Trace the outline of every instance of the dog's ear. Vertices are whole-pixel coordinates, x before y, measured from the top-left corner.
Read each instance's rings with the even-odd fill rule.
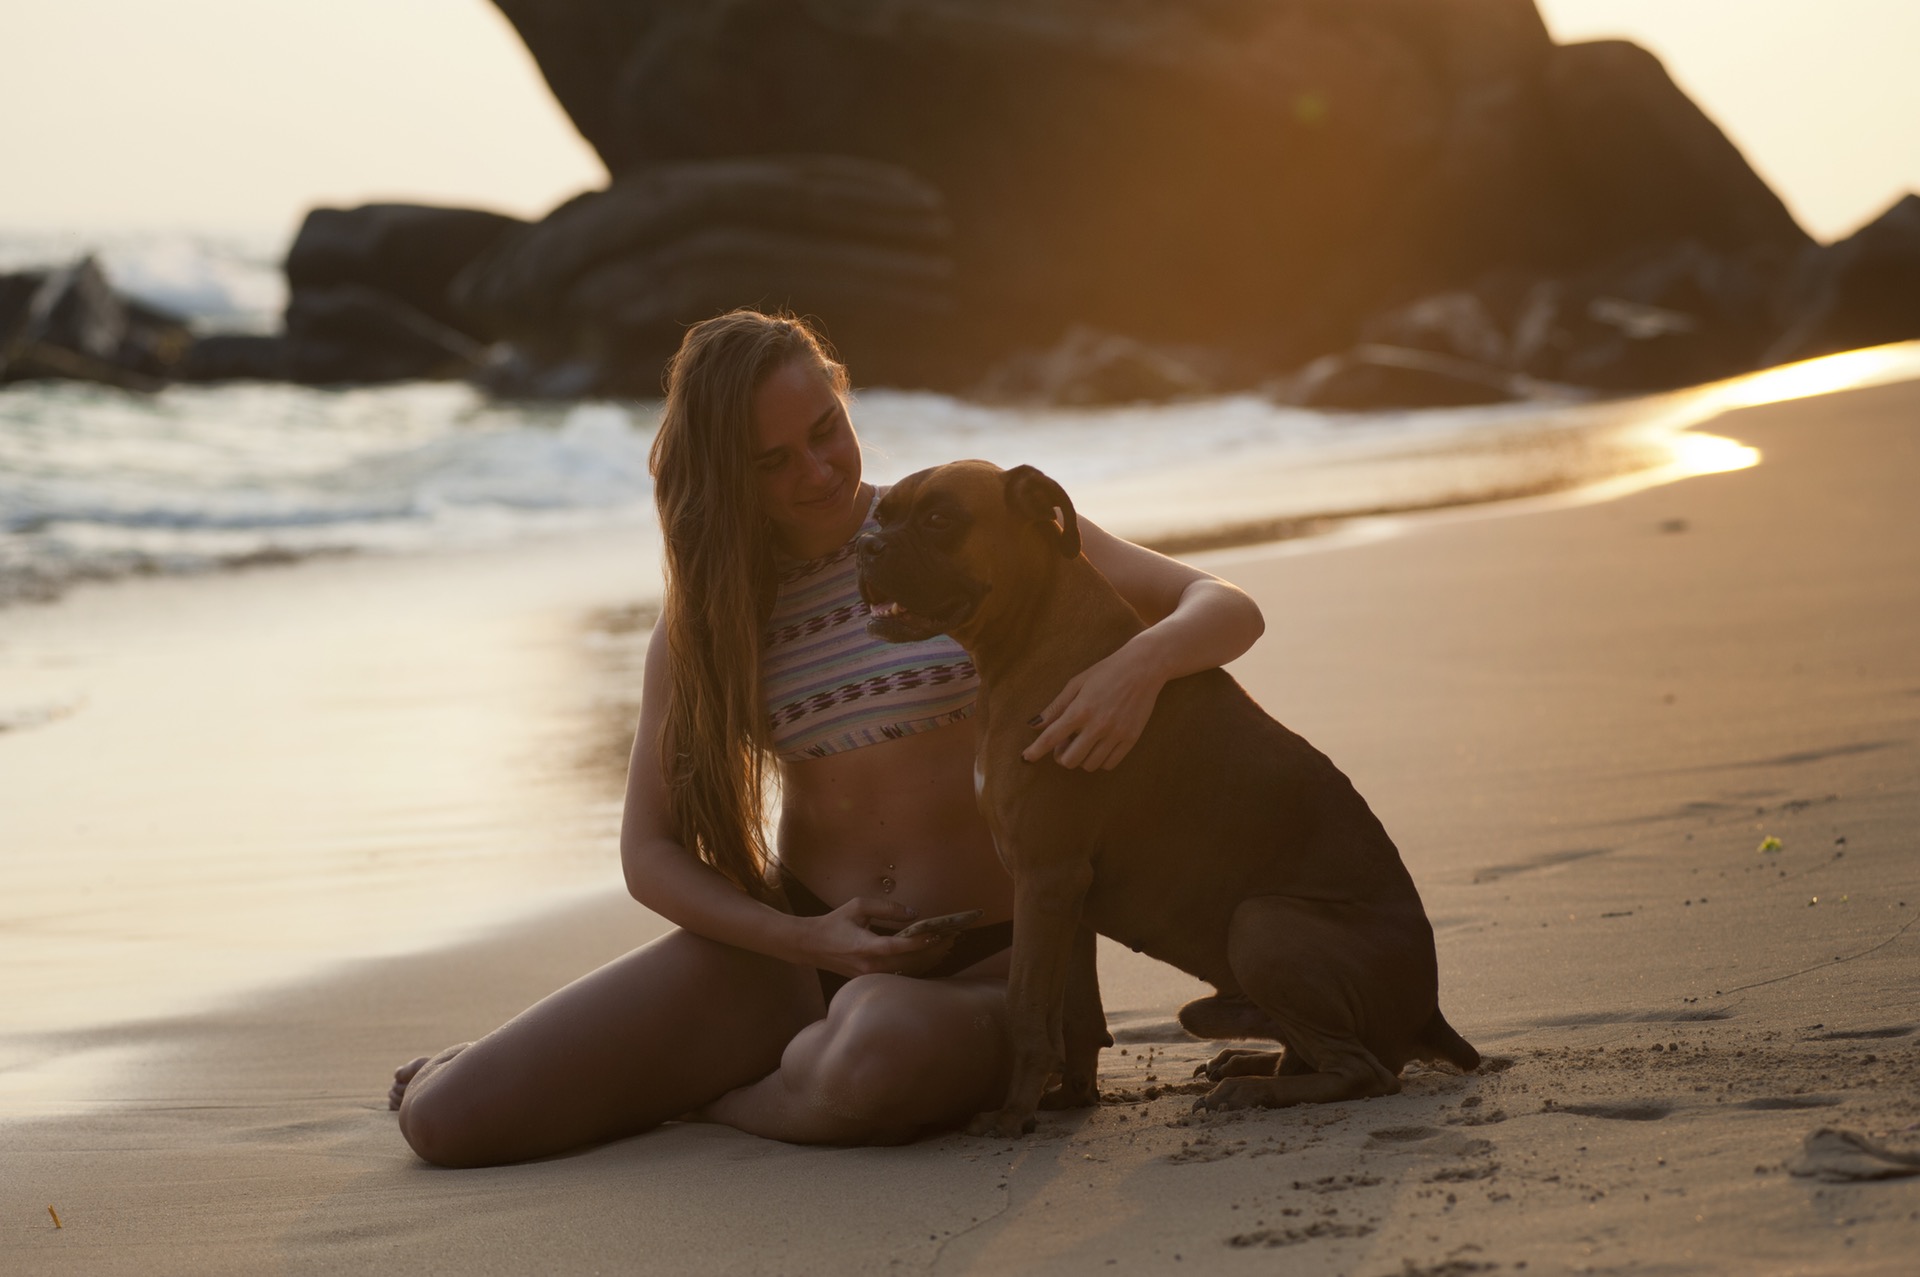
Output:
[[[1006,472],[1004,479],[1005,496],[1010,508],[1020,515],[1032,521],[1059,525],[1059,550],[1063,557],[1074,558],[1081,552],[1081,540],[1075,512],[1070,499],[1060,485],[1032,466],[1021,465]]]

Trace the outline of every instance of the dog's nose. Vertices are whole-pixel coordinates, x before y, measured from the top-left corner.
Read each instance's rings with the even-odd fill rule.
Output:
[[[885,551],[886,543],[878,533],[866,533],[861,536],[857,543],[858,552],[862,560],[870,561],[879,558]]]

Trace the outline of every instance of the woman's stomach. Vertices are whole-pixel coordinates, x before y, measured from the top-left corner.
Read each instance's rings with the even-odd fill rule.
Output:
[[[998,857],[973,792],[974,731],[968,722],[844,753],[782,766],[782,813],[775,847],[783,869],[832,907],[857,897],[897,900],[924,917],[979,907],[982,925],[1012,916],[1012,884]]]

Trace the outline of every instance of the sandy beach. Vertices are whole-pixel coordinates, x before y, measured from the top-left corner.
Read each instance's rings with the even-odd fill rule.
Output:
[[[1172,1015],[1195,981],[1109,944],[1101,970],[1112,1031],[1099,1109],[1051,1116],[1017,1144],[946,1135],[898,1149],[813,1150],[685,1124],[566,1158],[488,1171],[438,1171],[411,1157],[383,1103],[389,1071],[409,1056],[481,1034],[547,991],[659,933],[664,925],[620,893],[612,850],[616,768],[641,630],[625,617],[621,546],[597,542],[428,559],[318,562],[270,573],[101,587],[0,621],[9,646],[48,651],[106,625],[151,627],[157,650],[102,666],[61,721],[0,734],[9,820],[59,867],[79,803],[116,838],[310,839],[316,856],[367,854],[350,829],[371,819],[436,847],[449,882],[488,847],[548,839],[555,867],[524,887],[539,916],[451,937],[414,913],[435,880],[397,882],[390,917],[326,901],[323,875],[230,907],[289,917],[289,949],[365,930],[364,959],[266,995],[181,1003],[110,1030],[61,1018],[57,961],[21,998],[35,1033],[8,1048],[40,1114],[0,1124],[0,1270],[24,1273],[180,1272],[1145,1273],[1907,1273],[1920,1242],[1920,1177],[1896,1156],[1920,1151],[1920,473],[1920,381],[1737,411],[1709,428],[1760,450],[1762,464],[1594,503],[1555,499],[1408,519],[1397,535],[1220,552],[1201,561],[1254,593],[1268,634],[1234,672],[1266,707],[1341,763],[1398,840],[1437,928],[1445,1011],[1490,1060],[1473,1076],[1414,1066],[1399,1096],[1311,1109],[1193,1117],[1191,1068],[1215,1048],[1184,1037]],[[47,705],[68,705],[58,671],[44,673]],[[72,961],[113,961],[70,935]]]

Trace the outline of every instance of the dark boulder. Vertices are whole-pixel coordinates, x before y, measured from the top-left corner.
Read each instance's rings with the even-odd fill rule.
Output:
[[[193,343],[176,371],[177,379],[188,382],[269,381],[290,380],[286,338],[282,335],[222,333],[202,336]]]
[[[1188,398],[1207,394],[1223,382],[1205,352],[1178,351],[1152,346],[1129,337],[1076,327],[1051,349],[1014,355],[992,369],[973,393],[988,402],[1053,404],[1082,407],[1104,406]]]
[[[485,361],[486,349],[465,335],[441,324],[386,293],[354,284],[324,289],[304,289],[293,294],[285,314],[286,330],[281,350],[282,370],[287,379],[310,384],[345,384],[460,377],[473,373]]]
[[[474,259],[507,234],[526,225],[522,220],[481,210],[401,204],[372,204],[349,209],[315,208],[308,213],[288,253],[284,270],[293,293],[352,285],[373,289],[395,298],[422,315],[476,339],[489,340],[493,335],[454,305],[447,294],[450,281]]]
[[[1687,98],[1652,54],[1626,41],[1607,40],[1556,47],[1546,62],[1541,101],[1547,130],[1560,144],[1548,152],[1555,221],[1546,229],[1567,261],[1590,263],[1622,252],[1687,241],[1724,253],[1797,250],[1810,242],[1786,208],[1718,127]]]
[[[1845,241],[1808,251],[1787,304],[1792,322],[1768,353],[1768,362],[1782,362],[1897,341],[1920,339],[1920,195],[1909,193]]]
[[[772,156],[841,156],[888,167],[933,193],[952,228],[941,248],[911,251],[951,263],[950,280],[902,263],[853,267],[856,283],[842,286],[820,243],[869,245],[868,229],[845,221],[770,234],[759,211],[737,205],[723,224],[752,241],[700,242],[710,229],[657,217],[647,234],[575,270],[536,270],[546,327],[514,336],[534,362],[595,362],[616,349],[637,366],[654,360],[641,328],[662,333],[757,293],[820,315],[862,379],[967,389],[1024,352],[1053,350],[1076,328],[1121,336],[1157,349],[1208,348],[1250,384],[1355,341],[1367,317],[1508,268],[1543,279],[1572,276],[1627,254],[1691,241],[1717,256],[1796,252],[1808,242],[1781,204],[1648,54],[1619,42],[1555,47],[1530,0],[1134,0],[645,0],[495,0],[522,35],[565,109],[607,163],[616,185]],[[512,321],[490,274],[517,259],[506,242],[463,275],[461,288],[495,324]],[[917,306],[938,291],[951,310]]]
[[[1273,393],[1278,400],[1298,406],[1339,410],[1370,410],[1483,405],[1533,397],[1537,388],[1524,378],[1497,368],[1433,351],[1368,344],[1343,353],[1321,357],[1278,386]]]
[[[1432,352],[1540,381],[1618,392],[1663,390],[1736,375],[1758,365],[1775,333],[1779,292],[1794,258],[1760,248],[1738,256],[1715,253],[1692,241],[1626,253],[1589,270],[1558,278],[1513,270],[1492,272],[1462,289],[1432,296],[1376,316],[1361,329],[1362,342]]]
[[[456,278],[451,293],[464,314],[513,342],[530,391],[540,389],[547,364],[593,369],[588,379],[597,389],[657,395],[661,367],[690,321],[739,306],[797,310],[817,318],[836,341],[860,349],[868,376],[911,383],[929,374],[927,333],[938,329],[952,309],[948,219],[939,192],[896,167],[841,157],[784,156],[660,166],[568,202],[539,224],[504,237]],[[496,369],[496,384],[511,386],[517,373]]]
[[[182,319],[118,294],[94,260],[89,256],[65,268],[0,276],[0,382],[42,378],[90,380],[143,391],[159,388],[173,372],[191,344],[191,334]]]

